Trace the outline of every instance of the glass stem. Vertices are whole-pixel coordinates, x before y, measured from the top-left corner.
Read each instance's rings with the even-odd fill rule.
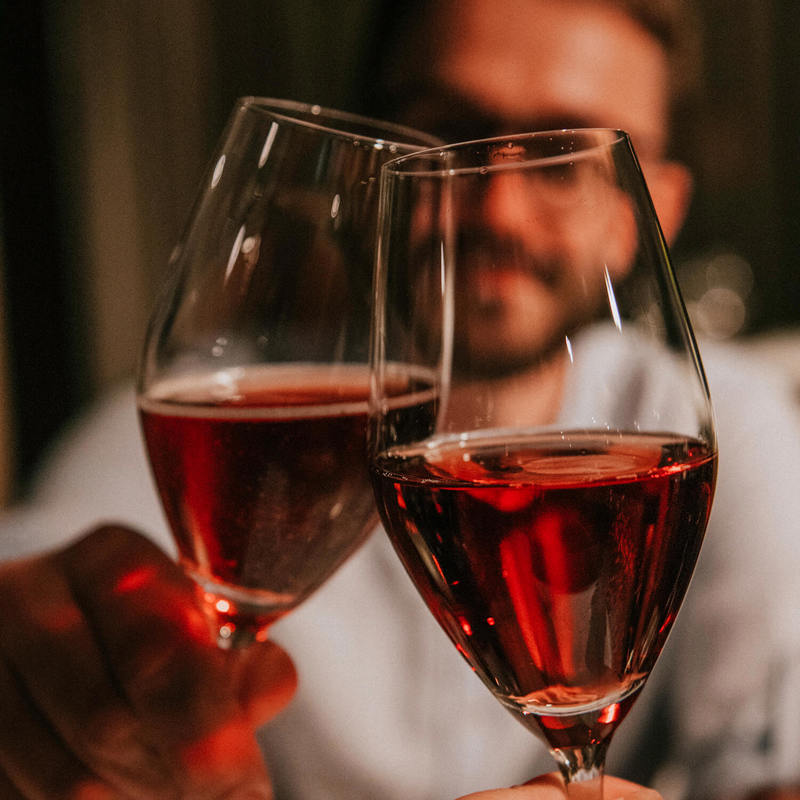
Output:
[[[566,794],[569,800],[603,800],[603,786],[604,764],[607,746],[607,741],[597,744],[571,748],[557,748],[552,751],[556,759],[566,786]]]

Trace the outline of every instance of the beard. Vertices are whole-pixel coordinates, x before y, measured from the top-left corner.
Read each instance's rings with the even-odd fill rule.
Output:
[[[519,238],[509,235],[500,237],[494,232],[479,228],[460,233],[453,246],[453,363],[456,374],[468,374],[475,378],[497,378],[528,370],[551,359],[565,347],[565,339],[596,318],[600,307],[598,292],[602,290],[602,269],[597,270],[597,280],[588,281],[567,253],[552,250],[533,252]],[[440,320],[428,330],[429,344],[434,347],[441,346],[443,307],[442,293],[429,293],[417,302],[430,304],[432,296],[439,305],[438,310],[432,310],[427,322]],[[423,248],[427,254],[438,252],[439,243],[427,242]],[[426,263],[424,258],[413,263]]]

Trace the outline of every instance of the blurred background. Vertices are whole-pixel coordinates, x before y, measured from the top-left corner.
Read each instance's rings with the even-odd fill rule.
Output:
[[[133,374],[148,315],[217,138],[236,97],[249,94],[285,97],[358,111],[357,85],[379,13],[379,0],[139,0],[69,3],[7,0],[0,4],[0,473],[0,506],[21,497],[38,461],[55,434],[99,393]],[[800,140],[800,5],[794,0],[698,0],[706,23],[706,95],[699,110],[679,125],[678,149],[695,174],[697,186],[688,224],[672,251],[693,320],[701,334],[719,339],[736,338],[796,371],[794,328],[800,331]]]

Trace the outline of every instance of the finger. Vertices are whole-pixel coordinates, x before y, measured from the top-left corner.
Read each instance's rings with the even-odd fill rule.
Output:
[[[230,658],[213,644],[209,627],[196,600],[194,585],[159,549],[131,531],[108,526],[91,534],[64,553],[63,559],[72,589],[92,628],[120,691],[127,699],[138,722],[140,734],[158,752],[169,773],[178,781],[184,794],[193,798],[220,797],[246,788],[264,797],[269,784],[252,725],[240,704],[239,689]]]
[[[239,698],[245,714],[254,728],[258,728],[279,713],[290,701],[296,690],[298,678],[294,665],[286,652],[275,643],[266,642],[252,645],[241,653],[241,660],[239,670]]]
[[[208,710],[194,702],[198,691],[204,692],[208,683],[221,695],[231,695],[230,682],[222,680],[222,656],[211,644],[208,627],[195,601],[192,585],[175,564],[153,545],[134,533],[121,528],[108,527],[97,530],[64,552],[61,556],[70,586],[93,631],[119,690],[142,718],[155,721],[163,717],[164,728],[159,732],[165,736],[181,736],[184,725],[199,725],[204,721],[177,716],[174,712],[201,714]]]
[[[521,786],[480,792],[464,796],[459,800],[565,800],[567,796],[562,777],[557,773],[550,773],[537,777]],[[604,800],[661,800],[660,795],[654,790],[613,777],[607,775],[603,781],[603,792]]]
[[[78,784],[91,777],[87,769],[58,738],[27,695],[22,682],[5,661],[0,660],[0,694],[3,710],[3,723],[0,727],[0,771],[15,788],[16,792],[25,798],[44,798],[63,796],[65,789]]]
[[[87,775],[95,774],[120,789],[127,784],[127,774],[134,782],[157,786],[156,778],[163,772],[153,748],[136,738],[136,726],[128,704],[116,689],[86,621],[53,557],[42,557],[5,565],[0,572],[0,648],[8,667],[3,690],[12,692],[9,675],[18,683],[17,695],[24,695],[27,705],[17,703],[16,710],[20,726],[24,717],[28,719],[28,733],[7,744],[11,747],[20,746],[23,751],[34,738],[41,742],[50,763],[57,758],[84,763],[84,770],[65,770],[64,774]],[[34,774],[39,769],[33,760],[26,758],[26,769]],[[39,727],[46,727],[50,735],[37,734]],[[46,772],[36,778],[46,779]],[[62,775],[61,788],[66,786]]]

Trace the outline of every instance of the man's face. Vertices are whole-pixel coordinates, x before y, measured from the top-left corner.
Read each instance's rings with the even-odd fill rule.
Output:
[[[461,0],[456,4],[441,1],[430,70],[412,80],[413,97],[403,110],[403,121],[452,141],[538,130],[572,127],[609,127],[627,129],[644,164],[662,154],[666,127],[668,74],[665,54],[657,41],[622,12],[604,4],[579,0]],[[512,179],[474,204],[472,234],[475,249],[489,250],[491,241],[502,241],[502,252],[471,260],[472,266],[462,273],[457,298],[457,312],[473,331],[471,348],[483,342],[485,362],[498,370],[506,360],[510,369],[538,356],[595,309],[604,291],[602,251],[608,251],[607,228],[598,216],[581,225],[558,225],[560,210],[552,209],[552,224],[533,226],[531,208],[526,208]]]

